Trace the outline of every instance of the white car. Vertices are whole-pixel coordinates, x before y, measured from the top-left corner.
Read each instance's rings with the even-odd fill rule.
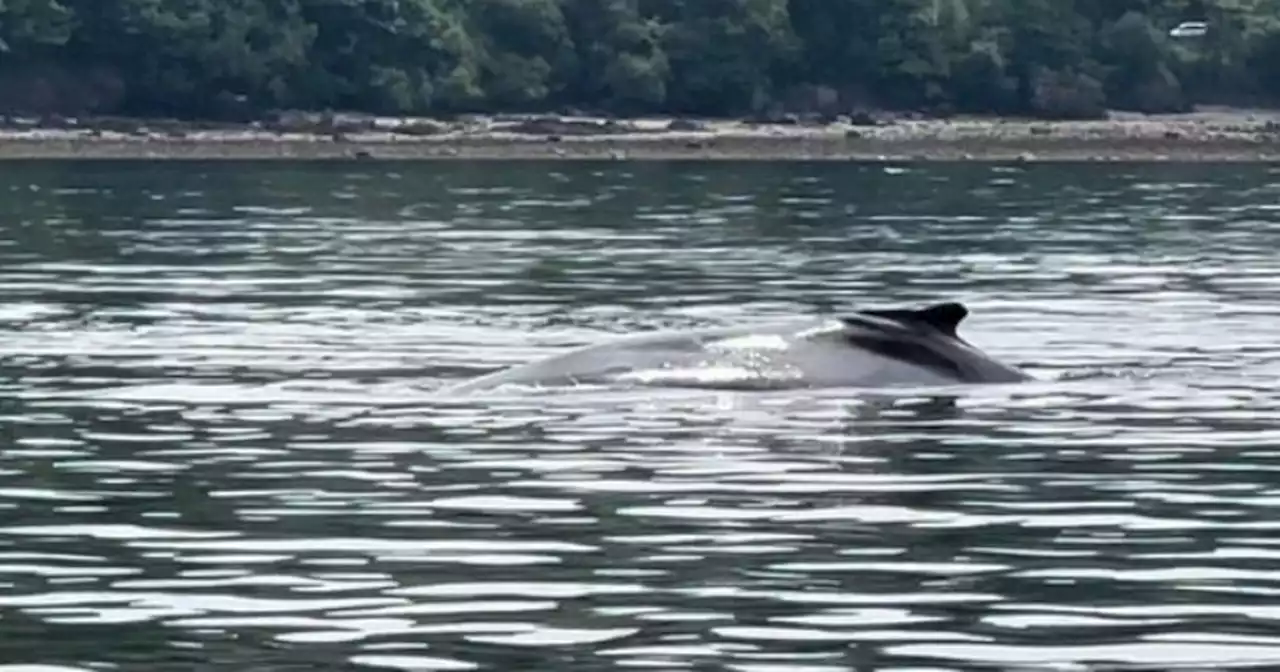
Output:
[[[1207,33],[1208,27],[1207,23],[1203,21],[1187,21],[1181,23],[1169,32],[1170,37],[1178,38],[1201,37]]]

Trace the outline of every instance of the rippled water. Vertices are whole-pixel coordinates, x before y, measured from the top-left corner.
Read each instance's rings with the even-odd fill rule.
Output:
[[[863,166],[828,164],[125,165],[56,163],[25,165],[0,177],[0,670],[19,664],[122,670],[823,670],[1064,669],[1062,665],[1163,669],[1280,664],[1280,521],[1280,347],[1280,170],[1242,166]],[[964,300],[974,311],[962,333],[995,356],[1027,368],[1040,383],[972,389],[952,398],[865,398],[841,391],[766,393],[655,390],[441,398],[432,391],[443,383],[627,331],[722,324],[942,299]]]

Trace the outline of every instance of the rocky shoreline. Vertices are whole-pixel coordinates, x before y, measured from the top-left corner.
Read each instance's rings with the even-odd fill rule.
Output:
[[[202,124],[167,120],[103,119],[0,119],[0,159],[213,159],[392,160],[499,159],[656,160],[852,160],[875,161],[933,160],[1034,161],[1280,161],[1280,111],[1204,109],[1181,115],[1114,114],[1105,120],[1069,121],[975,118],[931,119],[858,115],[829,119],[781,118],[755,121],[671,119],[618,120],[560,116],[475,116],[449,120],[382,118],[349,115],[285,113],[268,120],[236,124]]]

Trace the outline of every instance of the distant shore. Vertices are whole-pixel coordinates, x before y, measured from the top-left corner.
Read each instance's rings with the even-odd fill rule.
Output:
[[[1280,110],[1204,109],[1181,115],[1113,114],[1110,119],[1093,121],[1047,121],[981,118],[930,119],[875,117],[807,120],[791,117],[760,122],[676,119],[605,120],[581,117],[516,116],[470,117],[461,120],[397,119],[295,113],[266,122],[210,125],[160,120],[5,120],[0,126],[0,160],[43,159],[242,160],[275,159],[314,160],[435,160],[458,159],[679,160],[1039,161],[1280,161]]]

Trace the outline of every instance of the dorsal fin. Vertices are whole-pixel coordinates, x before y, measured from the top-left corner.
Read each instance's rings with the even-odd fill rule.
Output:
[[[947,302],[933,305],[922,309],[873,309],[857,311],[861,314],[879,318],[892,320],[909,324],[923,324],[949,336],[958,338],[957,331],[959,325],[968,314],[968,309],[963,305],[957,302]]]

